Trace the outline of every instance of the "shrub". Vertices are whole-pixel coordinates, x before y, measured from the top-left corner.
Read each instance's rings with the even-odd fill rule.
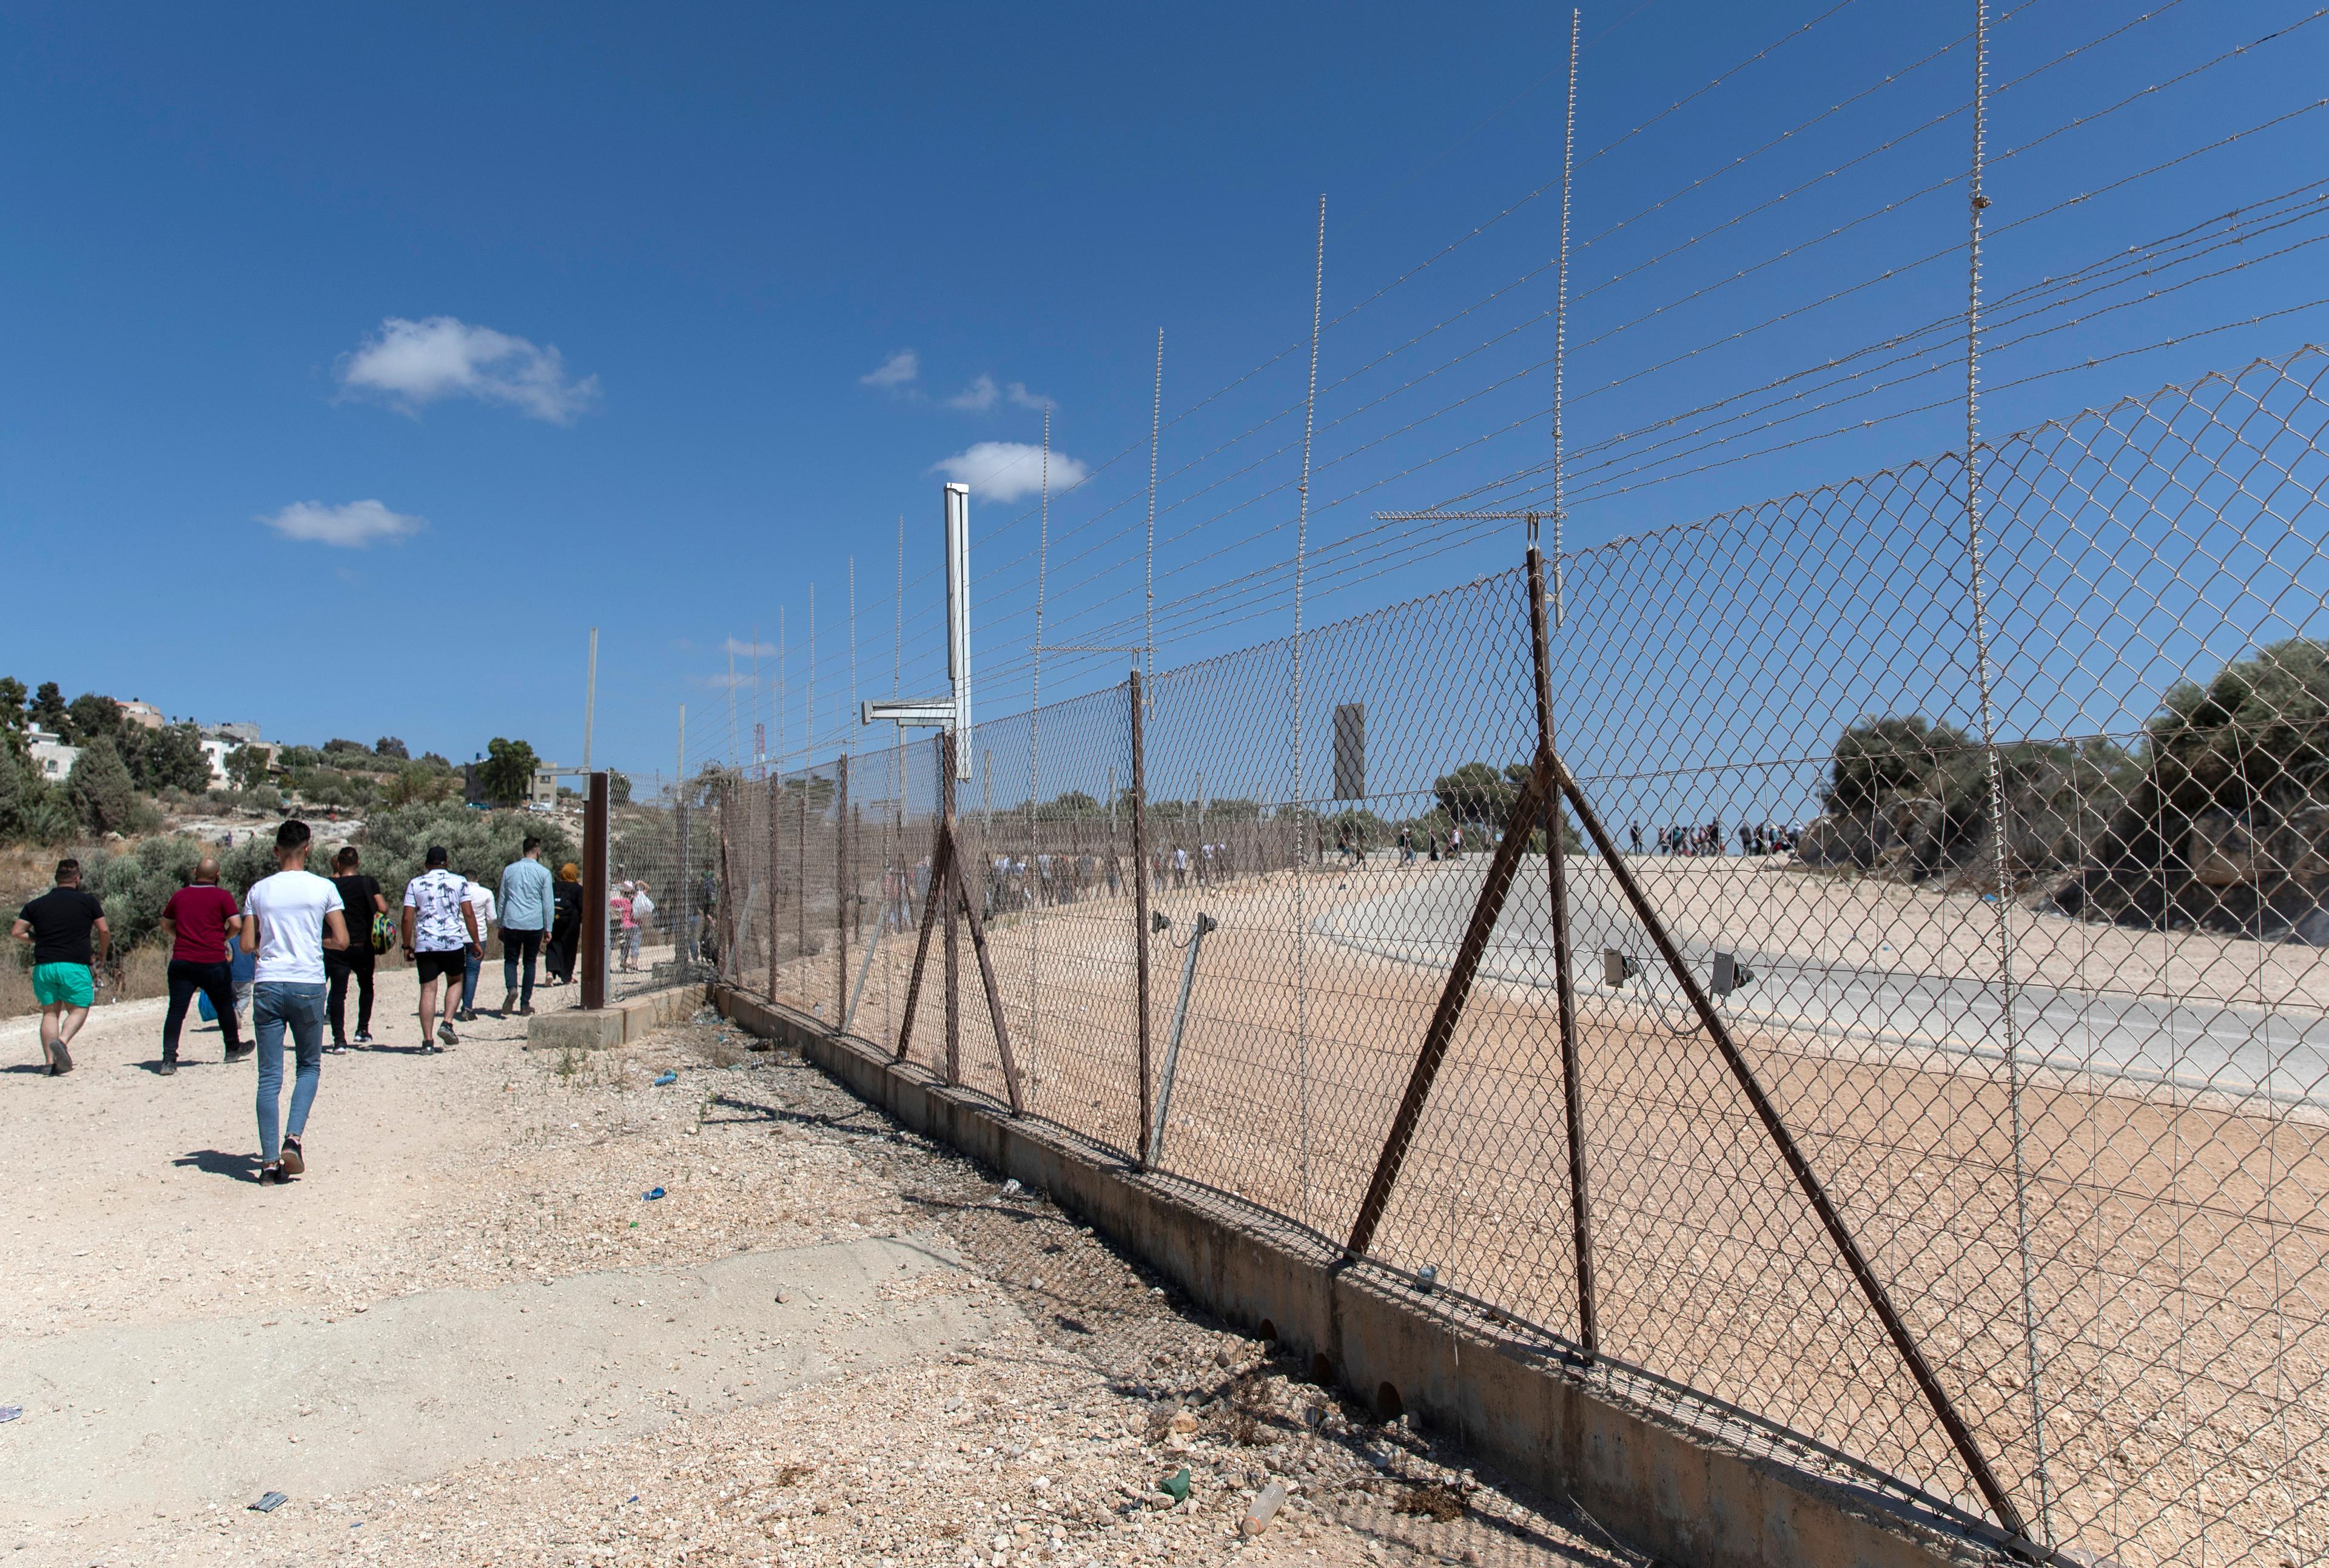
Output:
[[[489,741],[487,759],[480,770],[480,781],[486,798],[500,806],[514,806],[525,800],[530,793],[538,759],[530,744],[523,740],[513,741],[497,736]]]
[[[0,748],[0,842],[49,845],[67,842],[80,836],[80,816],[66,791],[46,781],[30,763],[9,749]]]
[[[112,740],[99,735],[83,746],[67,779],[67,789],[88,827],[94,832],[127,831],[132,827],[136,800],[132,776]]]
[[[442,801],[451,793],[453,781],[450,774],[419,763],[408,763],[391,778],[379,797],[390,808],[433,804]]]
[[[434,843],[445,845],[453,869],[490,886],[497,882],[501,869],[520,857],[523,839],[530,834],[542,837],[543,860],[553,866],[577,856],[578,847],[555,819],[522,812],[487,812],[448,802],[409,805],[378,812],[367,821],[362,844],[364,871],[377,878],[394,903],[404,883],[421,873],[426,849]]]
[[[118,740],[137,786],[150,794],[173,789],[199,793],[208,789],[212,775],[207,757],[203,751],[199,731],[193,725],[180,723],[152,732],[134,725],[124,729]]]
[[[2322,796],[2329,780],[2329,645],[2299,637],[2271,645],[2249,658],[2231,662],[2205,685],[2180,682],[2164,695],[2162,713],[2150,722],[2146,737],[2149,781],[2161,808],[2183,817],[2214,808],[2237,812],[2262,804],[2285,804],[2308,795]]]
[[[272,772],[273,763],[270,755],[264,748],[242,743],[228,752],[223,760],[223,767],[230,779],[244,790],[254,789],[269,783]]]

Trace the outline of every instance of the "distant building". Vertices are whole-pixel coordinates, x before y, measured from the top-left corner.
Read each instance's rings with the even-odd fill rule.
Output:
[[[244,746],[251,746],[267,753],[271,772],[279,770],[280,745],[259,741],[259,726],[252,724],[230,724],[200,727],[202,750],[209,764],[214,787],[226,787],[231,782],[225,766],[226,756]]]
[[[28,732],[28,751],[33,765],[43,779],[59,782],[68,776],[80,753],[80,748],[64,743],[61,736],[34,727]]]
[[[115,699],[125,722],[137,724],[149,730],[158,731],[165,726],[166,718],[158,708],[139,699]]]
[[[528,799],[528,804],[542,804],[553,806],[557,803],[559,770],[555,763],[545,762],[538,766],[533,772]]]

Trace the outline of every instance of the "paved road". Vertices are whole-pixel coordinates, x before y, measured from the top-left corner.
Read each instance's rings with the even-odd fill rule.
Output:
[[[2329,1018],[2317,1013],[2026,985],[2015,994],[2012,1015],[2019,1059],[2027,1066],[2329,1109]],[[2008,1037],[2006,1013],[1998,989],[1982,980],[1759,949],[1744,931],[1728,939],[1679,926],[1673,933],[1703,984],[1718,945],[1731,950],[1757,977],[1721,1004],[1742,1023],[1783,1026],[1842,1055],[1910,1055],[1932,1052],[1982,1062],[2003,1062]],[[1341,945],[1393,959],[1444,968],[1457,947],[1485,868],[1485,856],[1468,864],[1385,874],[1382,895],[1332,909],[1313,928]],[[1689,1006],[1598,858],[1576,858],[1570,864],[1573,949],[1580,989],[1598,1001],[1655,1009],[1679,1029],[1693,1019]],[[1552,989],[1549,898],[1541,876],[1516,881],[1482,966],[1485,977]],[[1630,954],[1643,973],[1617,994],[1601,986],[1601,950],[1608,946]]]

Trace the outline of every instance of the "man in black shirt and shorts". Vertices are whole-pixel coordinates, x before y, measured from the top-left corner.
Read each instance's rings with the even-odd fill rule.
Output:
[[[101,902],[80,887],[80,863],[69,857],[57,864],[52,890],[22,907],[11,934],[33,944],[33,985],[41,1010],[40,1035],[50,1076],[60,1076],[73,1070],[67,1046],[85,1021],[94,997],[92,964],[102,960],[109,948],[109,933]]]

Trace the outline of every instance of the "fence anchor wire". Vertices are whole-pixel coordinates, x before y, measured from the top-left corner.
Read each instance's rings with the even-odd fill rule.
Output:
[[[895,1060],[903,1062],[909,1053],[918,999],[929,951],[934,912],[942,902],[951,848],[950,837],[941,831],[934,850],[930,877],[923,900],[915,953],[900,1018]]]
[[[1551,785],[1550,759],[1540,751],[1512,808],[1400,1105],[1383,1145],[1344,1251],[1353,1257],[1364,1255],[1377,1229],[1471,988],[1474,978]]]
[[[1005,1078],[1008,1098],[1014,1115],[1024,1114],[1021,1086],[995,978],[983,919],[960,869],[962,862],[958,855],[949,855],[951,887],[967,923],[985,995],[1000,1063]]]
[[[2013,1543],[2014,1554],[2035,1563],[2044,1554],[2031,1543],[2027,1524],[1985,1456],[1815,1173],[1801,1151],[1706,993],[1693,975],[1598,817],[1565,766],[1556,757],[1548,759],[1560,791],[1567,797],[1611,873],[1783,1158],[1973,1478]]]

